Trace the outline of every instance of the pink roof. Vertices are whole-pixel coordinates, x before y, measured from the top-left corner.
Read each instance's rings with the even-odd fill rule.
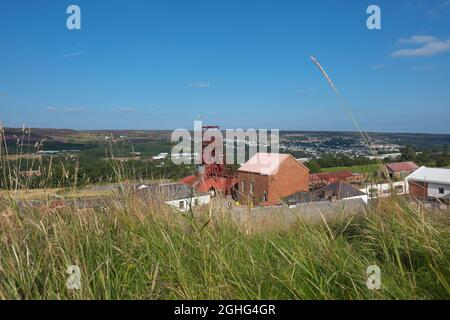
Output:
[[[406,171],[417,170],[419,167],[413,162],[409,162],[404,162],[390,163],[385,165],[388,170],[392,172],[397,172]]]
[[[255,173],[263,175],[273,175],[277,173],[280,164],[291,156],[289,154],[269,153],[257,153],[240,167],[238,171],[245,172]]]

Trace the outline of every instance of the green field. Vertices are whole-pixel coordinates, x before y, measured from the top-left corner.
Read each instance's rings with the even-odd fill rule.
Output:
[[[321,171],[324,172],[334,172],[338,171],[349,170],[353,172],[354,173],[359,173],[368,174],[377,172],[379,165],[377,164],[373,164],[371,165],[360,166],[344,167],[338,167],[322,168]]]

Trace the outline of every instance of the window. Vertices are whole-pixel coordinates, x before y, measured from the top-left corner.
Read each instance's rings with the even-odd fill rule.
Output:
[[[245,193],[245,186],[246,188],[245,184],[245,180],[242,180],[242,193]]]
[[[444,194],[444,188],[439,188],[439,194]]]
[[[403,193],[403,186],[401,185],[397,185],[396,187],[395,185],[395,190],[397,194],[399,194]]]
[[[179,201],[179,208],[182,209],[184,208],[184,201]]]
[[[254,192],[254,182],[250,182],[249,190],[250,194],[253,194]]]

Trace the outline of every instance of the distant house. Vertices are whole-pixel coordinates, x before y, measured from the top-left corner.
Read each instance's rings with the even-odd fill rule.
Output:
[[[404,178],[412,173],[419,168],[414,162],[409,161],[407,162],[403,162],[389,163],[384,165],[384,167],[380,168],[378,172],[378,176],[381,177],[388,177],[391,179],[404,179]]]
[[[245,203],[252,203],[264,205],[273,205],[282,203],[282,198],[294,193],[302,191],[305,192],[309,190],[309,169],[304,165],[299,162],[289,154],[281,154],[275,153],[271,154],[265,153],[257,153],[238,169],[238,186],[237,195],[240,202]]]
[[[302,203],[316,202],[321,201],[331,201],[353,199],[361,199],[367,203],[368,199],[367,194],[357,189],[348,183],[342,180],[338,180],[323,187],[318,190],[309,192],[299,192],[295,193],[283,198],[283,201],[290,206]]]
[[[193,188],[187,185],[179,183],[172,183],[168,184],[144,184],[138,185],[134,188],[139,195],[146,198],[151,201],[164,203],[183,212],[188,211],[190,208],[201,205],[208,204],[211,198],[211,194],[207,193],[199,192]]]
[[[363,174],[357,173],[353,173],[349,169],[344,171],[340,171],[324,173],[320,173],[310,174],[310,189],[316,189],[325,186],[330,183],[341,180],[350,183],[356,183],[361,182],[364,178]]]
[[[318,199],[332,201],[336,200],[349,199],[361,198],[365,202],[367,202],[367,195],[363,192],[357,189],[348,183],[339,179],[338,181],[331,183],[315,192]]]
[[[439,199],[447,201],[450,201],[450,169],[440,168],[430,168],[423,166],[404,179],[408,182],[410,195],[422,199]]]
[[[363,188],[358,190],[366,193],[370,199],[388,197],[392,196],[394,194],[399,195],[408,194],[409,192],[408,183],[403,180],[401,181],[386,183],[369,183]]]

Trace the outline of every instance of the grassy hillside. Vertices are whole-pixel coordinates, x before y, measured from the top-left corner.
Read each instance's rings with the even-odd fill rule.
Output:
[[[249,233],[244,225],[235,223],[221,215],[221,210],[204,208],[189,215],[176,214],[166,207],[148,206],[132,196],[117,197],[116,205],[103,212],[75,208],[29,209],[19,210],[15,203],[5,199],[1,202],[0,229],[0,299],[282,299],[450,299],[450,223],[448,214],[434,215],[419,205],[406,203],[401,199],[375,204],[367,214],[319,223],[300,222],[288,229]],[[368,290],[366,270],[369,265],[378,265],[381,270],[381,290]],[[65,272],[70,265],[77,265],[81,272],[81,290],[70,290],[65,286],[69,275]]]

